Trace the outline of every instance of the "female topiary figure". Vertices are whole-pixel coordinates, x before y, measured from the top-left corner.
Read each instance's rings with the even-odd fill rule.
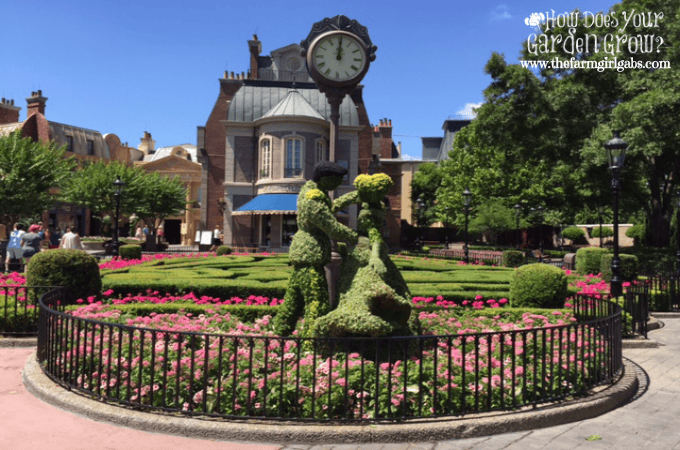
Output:
[[[381,232],[385,218],[385,209],[382,200],[393,184],[391,178],[387,174],[361,175],[354,179],[362,209],[358,217],[359,243],[343,262],[338,286],[339,296],[338,308],[318,320],[316,326],[316,334],[324,336],[357,336],[362,337],[412,334],[409,322],[411,310],[411,297],[407,285],[398,269],[389,257],[387,246],[382,237]]]
[[[332,211],[333,205],[327,193],[339,187],[348,170],[334,162],[321,162],[315,166],[313,178],[304,185],[299,193],[297,207],[297,221],[298,229],[290,246],[289,259],[293,266],[293,271],[289,280],[284,302],[275,318],[274,324],[276,333],[280,335],[289,335],[293,330],[299,317],[304,317],[305,324],[301,336],[306,337],[311,336],[311,330],[317,318],[327,313],[330,309],[327,282],[325,276],[324,266],[331,261],[331,244],[330,239],[344,241],[353,244],[357,241],[357,233],[336,220]],[[347,199],[343,197],[336,200],[345,203]],[[350,198],[355,198],[356,194],[351,192]]]

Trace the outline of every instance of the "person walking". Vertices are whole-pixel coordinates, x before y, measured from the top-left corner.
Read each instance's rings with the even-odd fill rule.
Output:
[[[60,227],[57,226],[50,234],[49,241],[49,247],[50,249],[54,249],[59,248],[60,242],[62,237],[62,233]]]
[[[215,225],[217,226],[213,232],[212,245],[210,251],[216,251],[219,246],[222,245],[222,236],[221,232],[220,227],[219,225]]]
[[[8,244],[7,249],[5,264],[5,272],[9,272],[9,266],[12,259],[18,260],[21,264],[23,261],[23,252],[21,248],[21,238],[25,232],[23,229],[25,227],[21,224],[15,222],[14,229],[10,235],[10,239]]]
[[[40,230],[40,225],[34,224],[29,227],[28,233],[25,233],[21,238],[21,246],[25,265],[24,268],[24,272],[25,272],[31,258],[36,254],[41,251],[43,237],[39,234]]]

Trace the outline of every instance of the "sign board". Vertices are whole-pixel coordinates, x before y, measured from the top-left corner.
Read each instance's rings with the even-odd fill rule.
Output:
[[[211,231],[202,231],[201,234],[200,244],[203,245],[211,245],[212,243],[213,232]]]
[[[198,243],[201,241],[201,231],[199,230],[197,230],[195,236],[195,242]]]
[[[187,225],[186,223],[182,223],[180,232],[182,235],[186,235],[187,233]]]

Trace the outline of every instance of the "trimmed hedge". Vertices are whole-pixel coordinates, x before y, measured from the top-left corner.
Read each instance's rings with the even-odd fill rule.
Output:
[[[228,246],[224,245],[222,245],[218,247],[216,251],[217,256],[228,255],[232,253],[232,248]]]
[[[142,248],[140,245],[133,244],[129,245],[124,245],[119,247],[119,254],[122,259],[126,260],[141,259],[142,255]]]
[[[567,296],[568,288],[568,282],[567,277],[564,271],[554,266],[539,263],[526,265],[515,270],[510,290],[510,303],[512,307],[563,308]]]
[[[101,299],[102,282],[97,261],[93,256],[88,255],[85,251],[72,249],[54,249],[36,254],[30,261],[27,269],[26,284],[30,286],[61,286],[69,288],[69,300],[85,299],[91,296]]]
[[[573,226],[566,228],[562,231],[562,237],[571,240],[572,242],[576,242],[584,238],[586,233],[583,229],[578,227]]]
[[[524,264],[525,256],[523,252],[515,250],[507,250],[503,252],[503,266],[512,268],[519,267]]]
[[[626,254],[619,254],[621,265],[620,274],[623,281],[633,281],[637,279],[639,265],[637,256]],[[602,256],[600,269],[602,274],[602,279],[610,283],[612,277],[611,262],[612,264],[613,254],[606,254]]]
[[[608,250],[600,247],[587,247],[579,249],[576,253],[576,271],[580,274],[584,275],[593,274],[595,275],[600,273],[601,267],[602,256],[608,253]]]

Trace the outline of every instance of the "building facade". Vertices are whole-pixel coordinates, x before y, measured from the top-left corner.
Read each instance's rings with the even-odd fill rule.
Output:
[[[228,73],[221,79],[218,97],[205,125],[198,127],[197,143],[199,160],[203,165],[201,218],[204,229],[210,230],[217,226],[223,227],[224,243],[229,245],[278,249],[287,247],[295,231],[297,194],[304,183],[311,178],[315,164],[329,158],[330,104],[309,77],[298,45],[294,44],[272,51],[269,56],[261,56],[262,43],[255,37],[248,42],[250,67],[247,73]],[[392,156],[391,124],[373,128],[362,97],[363,86],[359,86],[352,94],[345,97],[340,109],[339,138],[334,160],[348,169],[348,175],[334,195],[339,196],[354,189],[353,180],[359,173],[369,173],[370,163],[384,154]],[[390,214],[387,236],[389,244],[398,245],[400,239],[399,220],[393,221],[400,200],[395,198],[389,202],[394,210]],[[357,206],[353,205],[338,215],[339,220],[354,228],[356,224]],[[401,185],[401,175],[395,171],[395,185]]]

